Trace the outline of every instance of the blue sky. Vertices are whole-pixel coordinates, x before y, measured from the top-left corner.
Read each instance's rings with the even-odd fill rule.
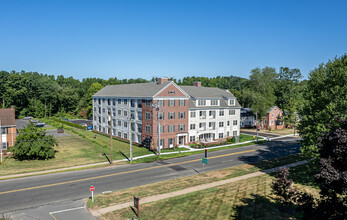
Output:
[[[154,76],[165,76],[179,78],[187,76],[226,76],[233,75],[248,78],[251,69],[265,66],[299,68],[306,79],[309,72],[320,64],[347,52],[347,1],[285,1],[277,0],[273,1],[169,0],[153,1],[149,0],[135,1],[130,0],[118,1],[96,1],[30,0],[32,1],[0,0],[0,70],[35,71],[48,74],[70,76],[80,79],[88,77],[96,77],[108,79],[109,77],[126,78],[144,78],[149,79]]]

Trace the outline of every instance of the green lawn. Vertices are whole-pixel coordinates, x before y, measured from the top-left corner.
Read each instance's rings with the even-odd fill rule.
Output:
[[[284,209],[280,204],[276,203],[271,194],[271,183],[274,177],[266,174],[261,176],[255,177],[221,186],[195,192],[147,204],[140,205],[140,215],[140,219],[237,219],[301,219],[301,213],[297,213],[294,208],[288,208]],[[185,187],[197,185],[198,181],[200,184],[221,179],[232,178],[229,176],[243,175],[251,171],[254,172],[258,169],[259,164],[254,167],[249,167],[252,165],[242,165],[237,167],[216,171],[206,173],[206,176],[200,175],[173,180],[145,186],[138,187],[106,195],[98,195],[95,200],[99,207],[106,207],[112,200],[116,203],[123,203],[125,197],[131,198],[132,195],[140,196],[140,204],[141,204],[141,196],[147,196],[146,190],[157,189],[158,186],[163,186],[163,192],[168,191],[178,190]],[[136,218],[135,213],[129,208],[127,208],[103,215],[100,219],[125,219]],[[299,166],[291,170],[292,175],[312,175],[315,168],[313,162],[309,163],[311,164]],[[311,193],[316,197],[318,194],[318,190],[308,186],[297,184],[297,178],[293,178],[294,182],[298,188]],[[302,159],[300,155],[283,158],[286,162]],[[272,165],[280,165],[280,160],[272,161]],[[148,193],[150,195],[156,194],[155,190],[151,190],[154,192]]]

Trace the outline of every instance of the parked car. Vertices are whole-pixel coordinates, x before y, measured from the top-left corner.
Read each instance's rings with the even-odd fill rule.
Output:
[[[45,126],[45,122],[38,122],[40,123],[36,123],[36,127],[44,127]]]
[[[26,116],[28,117],[24,117],[23,120],[30,120],[31,118],[31,116]]]

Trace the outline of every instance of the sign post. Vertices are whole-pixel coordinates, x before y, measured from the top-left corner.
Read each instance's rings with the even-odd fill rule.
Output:
[[[137,217],[139,217],[139,198],[135,196],[134,197],[134,206],[137,210]]]
[[[95,189],[95,188],[92,184],[90,188],[90,189],[92,196],[92,202],[94,202],[93,192]]]
[[[207,157],[207,149],[205,149],[205,158],[202,158],[203,170],[204,173],[204,167],[206,163],[206,166],[208,162]]]

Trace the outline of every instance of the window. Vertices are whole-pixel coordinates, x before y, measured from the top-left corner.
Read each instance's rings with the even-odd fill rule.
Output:
[[[137,124],[137,131],[141,133],[142,133],[142,124]]]
[[[147,106],[151,106],[151,100],[145,100],[145,105]]]
[[[229,99],[229,105],[235,105],[235,99]]]
[[[267,120],[264,120],[264,124],[267,124]]]
[[[178,130],[181,131],[185,131],[185,125],[183,124],[179,125],[178,126]]]
[[[174,142],[175,138],[169,138],[168,141],[169,147],[173,147],[175,140]]]
[[[185,100],[179,100],[179,106],[185,106]]]
[[[204,118],[202,119],[206,118],[206,111],[200,111],[200,118]]]
[[[98,99],[98,103],[100,106],[101,102],[101,99]]]
[[[146,112],[145,115],[146,120],[150,120],[151,118],[151,113],[150,112]]]
[[[168,119],[175,119],[175,112],[169,112],[168,115]]]
[[[3,142],[2,145],[2,150],[7,150],[8,146],[8,142]]]
[[[237,120],[233,120],[233,125],[237,125]]]
[[[233,136],[237,136],[237,131],[233,131]]]
[[[113,124],[111,125],[116,126],[116,119],[113,119]]]
[[[223,138],[223,133],[219,133],[219,138]]]
[[[122,134],[119,130],[118,135],[118,137],[122,137]]]
[[[103,113],[105,113],[105,108],[102,108]]]
[[[116,102],[114,98],[112,101],[113,106],[117,105],[116,104]]]
[[[224,110],[220,110],[219,112],[219,116],[224,116]]]
[[[106,120],[104,119],[106,118],[103,118],[103,122],[104,124]]]
[[[274,118],[274,114],[272,114],[272,118]]]
[[[121,126],[121,122],[122,121],[118,120],[118,126]]]
[[[179,112],[179,119],[184,119],[185,117],[185,112]]]
[[[98,113],[101,114],[101,108],[99,106],[98,111]]]
[[[227,121],[227,126],[230,126],[230,121]]]
[[[118,99],[118,104],[121,104],[122,103],[122,99]]]
[[[218,104],[218,100],[211,100],[211,106],[217,106]]]
[[[123,123],[123,124],[126,129],[128,124],[129,123],[125,122]]]
[[[116,111],[117,110],[113,109],[112,108],[113,116],[116,116]]]
[[[229,110],[229,115],[235,115],[235,110],[233,109],[231,110]]]
[[[163,148],[165,147],[165,140],[164,139],[160,139],[160,147]]]
[[[125,117],[129,114],[128,113],[125,109],[124,112],[125,113],[123,113]]]
[[[118,110],[118,116],[121,116],[122,115],[122,111],[120,110]]]
[[[190,126],[190,130],[195,130],[195,124],[191,124]]]
[[[159,118],[160,120],[164,120],[164,113],[159,113]]]
[[[168,100],[168,106],[175,106],[175,100]]]
[[[108,105],[112,104],[111,103],[110,99],[108,99]]]
[[[151,127],[148,125],[146,125],[145,129],[147,133],[150,133],[151,131]]]
[[[168,132],[175,132],[175,125],[168,125]]]
[[[124,138],[127,139],[128,139],[128,137],[127,133],[124,133]]]
[[[206,106],[206,100],[198,100],[198,106]]]
[[[190,142],[194,142],[195,140],[195,136],[190,136]]]
[[[135,111],[131,110],[131,119],[135,119]]]
[[[137,106],[138,108],[142,108],[142,100],[140,99],[138,100],[137,101]]]
[[[160,126],[160,133],[164,133],[164,126]],[[158,126],[157,128],[157,133],[158,131]]]
[[[230,133],[228,130],[227,135],[228,138],[230,134]]]
[[[190,117],[193,118],[197,117],[196,116],[196,112],[195,111],[191,111],[190,113]]]
[[[219,127],[224,127],[224,122],[219,122]]]
[[[1,130],[1,134],[7,134],[8,132],[8,128],[6,127],[2,127]]]
[[[104,104],[105,103],[105,99],[102,99],[102,103]]]
[[[124,105],[127,105],[128,101],[127,99],[124,99]]]
[[[215,128],[215,122],[209,122],[209,127],[211,128]]]
[[[175,94],[175,91],[168,91],[168,94]]]
[[[135,107],[136,100],[132,99],[130,101],[131,107]]]
[[[158,103],[159,108],[160,107],[164,107],[165,105],[165,100],[159,100]]]

